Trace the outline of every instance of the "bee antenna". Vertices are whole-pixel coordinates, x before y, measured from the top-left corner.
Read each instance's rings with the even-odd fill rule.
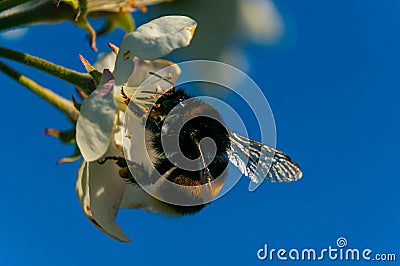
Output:
[[[162,76],[158,74],[153,72],[149,72],[150,75],[153,75],[165,81],[170,84],[174,87],[175,87],[175,84],[168,79],[164,77],[162,77]]]

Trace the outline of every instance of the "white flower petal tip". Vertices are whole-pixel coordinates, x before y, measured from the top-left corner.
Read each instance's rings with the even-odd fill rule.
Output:
[[[103,72],[103,70],[108,69],[111,71],[114,71],[116,57],[116,53],[112,52],[104,52],[99,54],[96,61],[93,66],[94,66],[94,68],[101,72]]]
[[[79,169],[76,185],[76,191],[83,210],[88,219],[100,230],[112,238],[122,242],[131,242],[130,238],[123,232],[115,220],[125,189],[125,183],[118,175],[118,167],[111,163],[106,162],[103,166],[97,162],[89,163],[83,161]]]
[[[76,128],[76,138],[78,146],[84,159],[89,162],[100,159],[106,152],[109,146],[111,139],[111,135],[115,125],[117,116],[117,107],[114,98],[113,91],[114,83],[112,75],[108,69],[103,72],[102,80],[100,86],[83,101],[80,110],[80,115],[78,118]]]
[[[133,54],[142,59],[146,59],[151,60],[163,57],[167,55],[176,49],[185,47],[189,45],[196,29],[197,25],[197,21],[185,16],[165,16],[154,20],[137,28],[137,30],[127,35],[122,43],[121,48],[129,47],[129,50],[123,52]]]

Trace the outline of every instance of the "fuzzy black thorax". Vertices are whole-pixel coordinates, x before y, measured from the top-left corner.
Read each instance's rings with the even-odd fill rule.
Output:
[[[227,166],[228,162],[226,152],[230,144],[229,136],[228,132],[223,124],[221,117],[217,110],[210,105],[199,100],[193,99],[181,89],[171,89],[160,97],[151,110],[149,117],[146,123],[146,128],[152,132],[151,143],[152,148],[157,152],[161,159],[156,164],[156,169],[162,174],[169,170],[173,165],[167,158],[166,153],[172,162],[175,154],[181,153],[187,158],[193,160],[197,159],[201,156],[205,157],[205,161],[213,161],[207,166],[211,174],[210,178],[214,179],[221,175]],[[190,171],[178,168],[175,170],[178,172],[168,179],[172,182],[175,175],[180,175],[185,176],[196,182],[203,184],[201,177],[204,171],[202,166],[202,170],[194,171]],[[206,150],[199,150],[199,142],[205,138],[211,138],[216,145],[216,152],[215,157]],[[172,150],[172,147],[166,143],[162,143],[162,130],[169,139],[179,139],[179,150]],[[170,115],[172,110],[178,105],[182,105],[183,109]],[[182,121],[187,121],[180,129],[174,125]],[[190,99],[190,103],[185,102]],[[167,124],[166,119],[169,115]],[[184,107],[187,103],[187,108]]]

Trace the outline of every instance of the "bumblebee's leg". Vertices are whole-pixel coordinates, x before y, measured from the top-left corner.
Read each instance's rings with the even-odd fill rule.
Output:
[[[102,159],[97,160],[99,161],[97,162],[102,165],[108,161],[109,160],[117,161],[115,162],[119,167],[123,168],[124,167],[128,167],[128,164],[126,159],[122,157],[112,156],[108,156],[110,157],[106,157]]]
[[[124,179],[127,183],[135,184],[139,185],[135,177],[141,177],[140,184],[145,185],[154,183],[155,180],[153,180],[149,177],[147,172],[143,165],[140,165],[134,162],[124,159],[126,158],[114,156],[109,156],[97,161],[99,164],[103,164],[107,162],[109,160],[113,160],[120,167],[119,172],[120,177]]]

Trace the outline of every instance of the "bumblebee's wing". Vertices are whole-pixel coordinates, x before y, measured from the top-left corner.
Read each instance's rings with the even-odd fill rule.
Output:
[[[267,177],[269,181],[276,182],[288,182],[297,180],[302,177],[302,173],[300,167],[288,156],[282,152],[261,143],[249,139],[234,132],[230,131],[229,133],[231,144],[230,148],[227,152],[230,162],[234,164],[245,176],[249,177],[252,182],[259,185]]]

